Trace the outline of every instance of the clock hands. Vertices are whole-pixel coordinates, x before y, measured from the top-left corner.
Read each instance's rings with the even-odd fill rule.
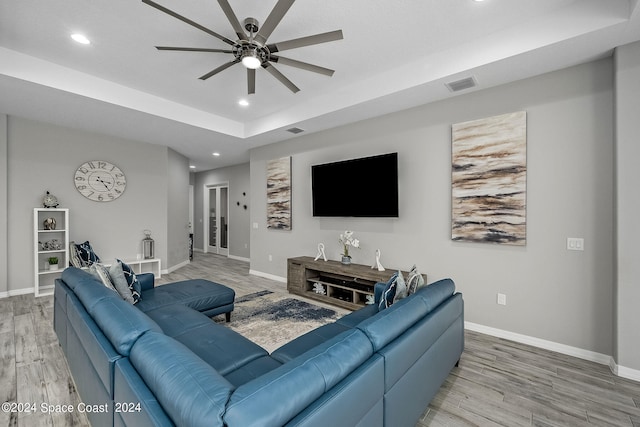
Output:
[[[104,183],[106,182],[105,181],[99,177],[96,177],[96,180],[102,183],[105,188],[105,189],[109,190],[109,188],[107,184],[111,185],[113,183],[109,182]]]

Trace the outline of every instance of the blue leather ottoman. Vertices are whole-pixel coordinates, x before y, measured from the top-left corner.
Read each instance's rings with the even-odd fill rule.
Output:
[[[135,306],[143,312],[175,304],[180,304],[189,307],[202,313],[210,317],[221,314],[226,314],[226,321],[230,322],[230,314],[234,307],[235,291],[227,286],[204,279],[194,279],[157,286],[149,289],[143,289],[141,295],[141,299]]]

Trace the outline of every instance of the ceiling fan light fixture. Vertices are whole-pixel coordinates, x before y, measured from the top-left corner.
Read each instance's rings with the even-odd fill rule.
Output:
[[[261,66],[262,62],[258,56],[255,50],[249,50],[244,53],[241,61],[244,66],[249,69],[257,69]]]

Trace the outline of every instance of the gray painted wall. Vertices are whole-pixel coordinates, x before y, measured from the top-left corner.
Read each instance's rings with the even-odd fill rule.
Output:
[[[639,142],[640,128],[640,42],[616,48],[615,58],[616,68],[615,80],[616,90],[616,178],[617,182],[616,207],[617,262],[616,289],[617,308],[616,315],[616,347],[615,357],[618,364],[624,367],[640,370],[640,338],[638,332],[640,321],[640,311],[638,307],[640,300],[640,266],[636,242],[640,241],[640,223],[637,218],[640,211],[640,193],[637,186],[640,181],[640,170],[637,163],[640,158],[640,146]]]
[[[7,116],[0,113],[0,293],[7,292],[7,255],[8,247],[7,234],[8,230],[7,225],[7,198],[8,178],[7,171],[8,167],[7,140]]]
[[[170,192],[172,197],[179,191],[168,187],[168,182],[188,182],[188,166],[182,171],[168,165],[185,163],[181,156],[169,156],[167,147],[121,139],[8,116],[8,198],[6,209],[9,226],[7,241],[11,250],[7,256],[9,292],[33,288],[32,208],[41,206],[41,197],[47,189],[58,197],[62,207],[70,208],[70,238],[78,242],[90,240],[98,254],[107,262],[117,257],[135,259],[140,252],[144,229],[150,229],[156,244],[156,257],[160,258],[164,269],[171,267],[168,263],[169,242],[168,229],[170,225],[168,210]],[[108,160],[119,166],[127,176],[127,189],[121,197],[114,201],[106,203],[93,202],[83,197],[74,187],[73,176],[77,167],[87,160]]]
[[[451,276],[465,296],[465,320],[479,324],[605,354],[612,354],[613,282],[613,66],[610,58],[494,88],[476,92],[374,119],[251,150],[251,221],[259,224],[251,233],[251,270],[286,278],[286,258],[301,255],[315,256],[317,243],[325,242],[328,258],[338,259],[340,249],[337,241],[340,231],[351,228],[363,246],[353,254],[354,263],[373,264],[375,248],[382,250],[382,262],[386,267],[408,269],[415,262],[431,281]],[[451,242],[451,124],[519,110],[527,110],[528,130],[527,246],[523,247]],[[315,164],[396,151],[399,155],[400,219],[312,218],[311,213],[310,166]],[[293,226],[291,231],[266,230],[266,161],[292,154]],[[584,237],[585,252],[566,251],[566,237]],[[497,292],[507,294],[507,306],[496,305]]]
[[[168,149],[168,168],[167,181],[168,194],[167,215],[167,266],[177,266],[189,259],[188,249],[189,231],[189,196],[188,192],[189,186],[189,160],[184,156],[171,149]]]
[[[195,207],[194,248],[204,250],[203,221],[203,206],[204,190],[206,185],[228,184],[229,188],[229,256],[249,260],[251,251],[250,244],[250,225],[249,221],[251,209],[250,196],[250,174],[249,163],[240,165],[195,173],[194,178],[194,193]],[[243,209],[246,204],[248,209]]]

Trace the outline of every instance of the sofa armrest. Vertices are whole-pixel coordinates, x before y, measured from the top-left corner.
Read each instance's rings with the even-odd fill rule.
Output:
[[[383,282],[379,282],[375,284],[374,293],[374,301],[376,305],[378,305],[380,301],[382,295],[387,284]]]
[[[140,284],[142,292],[143,291],[149,290],[154,288],[154,285],[155,277],[153,273],[139,273],[141,274],[136,274],[136,277]]]

